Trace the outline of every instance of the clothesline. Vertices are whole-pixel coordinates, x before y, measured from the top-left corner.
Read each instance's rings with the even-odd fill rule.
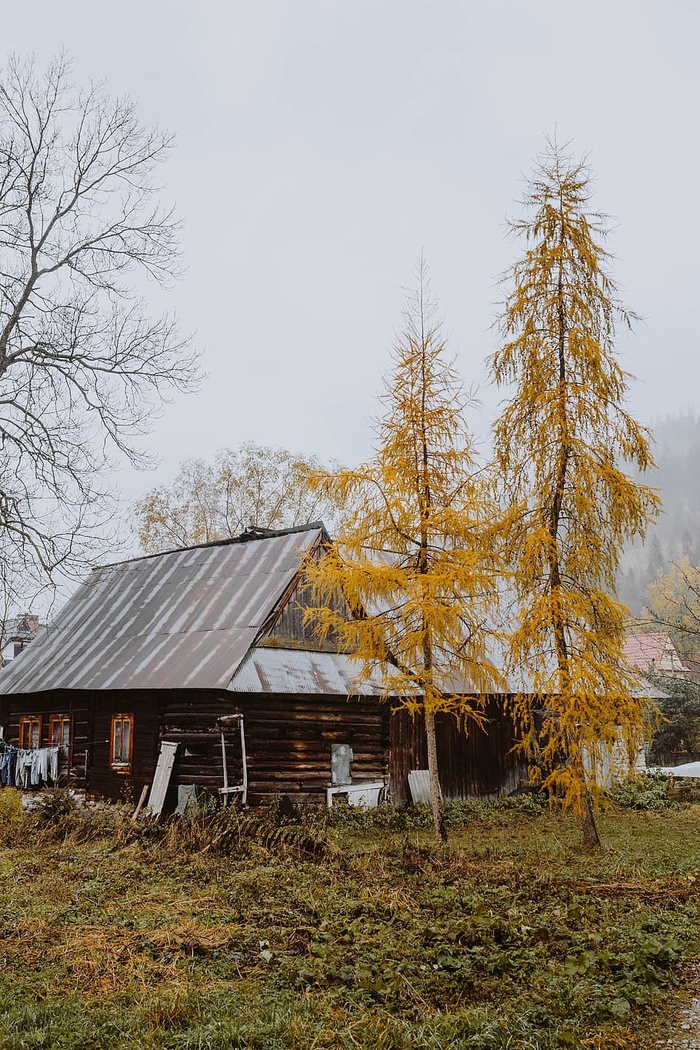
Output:
[[[8,744],[0,753],[0,785],[18,787],[26,789],[50,782],[57,783],[59,774],[59,746],[28,749],[17,748]]]

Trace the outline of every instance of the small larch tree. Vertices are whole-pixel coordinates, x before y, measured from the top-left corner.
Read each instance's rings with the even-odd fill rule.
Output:
[[[462,720],[466,730],[480,721],[485,692],[499,684],[499,675],[488,655],[489,618],[498,567],[493,540],[495,518],[489,490],[463,419],[464,400],[436,318],[424,262],[420,262],[416,291],[407,297],[403,331],[394,348],[394,364],[383,399],[387,412],[377,427],[378,443],[374,460],[356,469],[318,475],[320,489],[345,505],[347,518],[324,557],[308,567],[316,603],[309,613],[322,637],[335,637],[340,648],[359,657],[359,680],[380,674],[387,701],[423,714],[426,733],[432,809],[436,834],[444,842],[446,834],[437,755],[435,717],[438,712],[451,712]],[[339,596],[354,615],[348,619]]]
[[[623,469],[627,463],[644,472],[653,465],[648,434],[624,407],[629,379],[614,355],[616,324],[630,325],[634,316],[620,304],[610,270],[605,217],[590,210],[591,174],[585,163],[574,161],[560,146],[550,143],[527,186],[524,218],[510,224],[512,232],[525,240],[525,252],[505,276],[507,291],[501,322],[503,342],[492,358],[492,377],[510,393],[495,427],[495,452],[503,489],[512,513],[505,539],[505,552],[513,574],[514,598],[513,627],[509,642],[509,668],[528,684],[514,700],[514,711],[524,730],[524,745],[533,759],[533,773],[582,818],[585,843],[598,845],[591,796],[596,793],[594,764],[624,745],[630,755],[643,736],[646,704],[633,675],[624,667],[622,652],[628,610],[615,598],[615,577],[623,544],[634,535],[642,536],[659,503],[652,489],[633,480]],[[531,713],[538,704],[545,710],[545,732],[535,735]]]

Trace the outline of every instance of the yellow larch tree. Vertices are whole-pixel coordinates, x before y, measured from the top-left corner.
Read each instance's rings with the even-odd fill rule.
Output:
[[[422,714],[425,725],[433,818],[437,838],[447,839],[439,777],[435,720],[437,712],[453,712],[467,731],[481,721],[486,692],[498,688],[501,678],[489,655],[490,612],[496,589],[498,562],[494,541],[495,506],[463,417],[465,399],[449,358],[430,294],[427,270],[421,259],[415,292],[407,295],[403,330],[395,345],[392,370],[382,400],[387,412],[376,428],[378,440],[374,459],[356,469],[318,475],[321,488],[346,508],[346,519],[324,557],[308,567],[316,605],[309,613],[322,637],[330,637],[359,660],[358,681],[379,675],[386,701]],[[354,613],[349,619],[343,605]]]
[[[623,542],[640,534],[659,507],[654,490],[633,480],[623,469],[628,463],[643,471],[653,466],[648,434],[624,407],[630,376],[619,366],[614,349],[616,325],[630,326],[635,317],[620,304],[610,269],[605,216],[590,211],[591,174],[584,161],[577,162],[551,141],[528,184],[524,199],[525,217],[510,224],[511,232],[525,241],[524,254],[504,276],[507,291],[501,321],[502,344],[490,361],[496,384],[509,387],[509,397],[495,425],[495,453],[503,489],[512,513],[504,547],[514,586],[514,619],[509,641],[508,669],[524,683],[512,706],[524,732],[524,746],[532,758],[532,774],[582,818],[585,844],[599,844],[591,800],[599,790],[591,770],[623,745],[630,756],[643,737],[646,705],[635,678],[623,665],[624,624],[629,612],[616,598],[615,577]],[[544,732],[535,735],[531,713],[537,705],[545,711]]]

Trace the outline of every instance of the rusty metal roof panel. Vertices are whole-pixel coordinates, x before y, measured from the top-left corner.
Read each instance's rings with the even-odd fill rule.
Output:
[[[379,676],[369,682],[356,683],[361,664],[345,654],[261,646],[252,648],[232,678],[229,689],[235,692],[281,694],[309,694],[353,696],[379,696],[382,690]]]
[[[0,694],[41,692],[56,689],[127,689],[226,688],[257,634],[297,574],[302,557],[323,535],[321,527],[310,528],[220,545],[209,545],[147,557],[96,569],[61,610],[53,627],[43,628],[27,650],[0,672]]]

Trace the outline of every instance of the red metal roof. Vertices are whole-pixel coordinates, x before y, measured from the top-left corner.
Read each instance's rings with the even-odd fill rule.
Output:
[[[685,674],[690,672],[683,662],[667,632],[633,633],[625,641],[624,656],[630,667],[647,673],[670,674]]]

